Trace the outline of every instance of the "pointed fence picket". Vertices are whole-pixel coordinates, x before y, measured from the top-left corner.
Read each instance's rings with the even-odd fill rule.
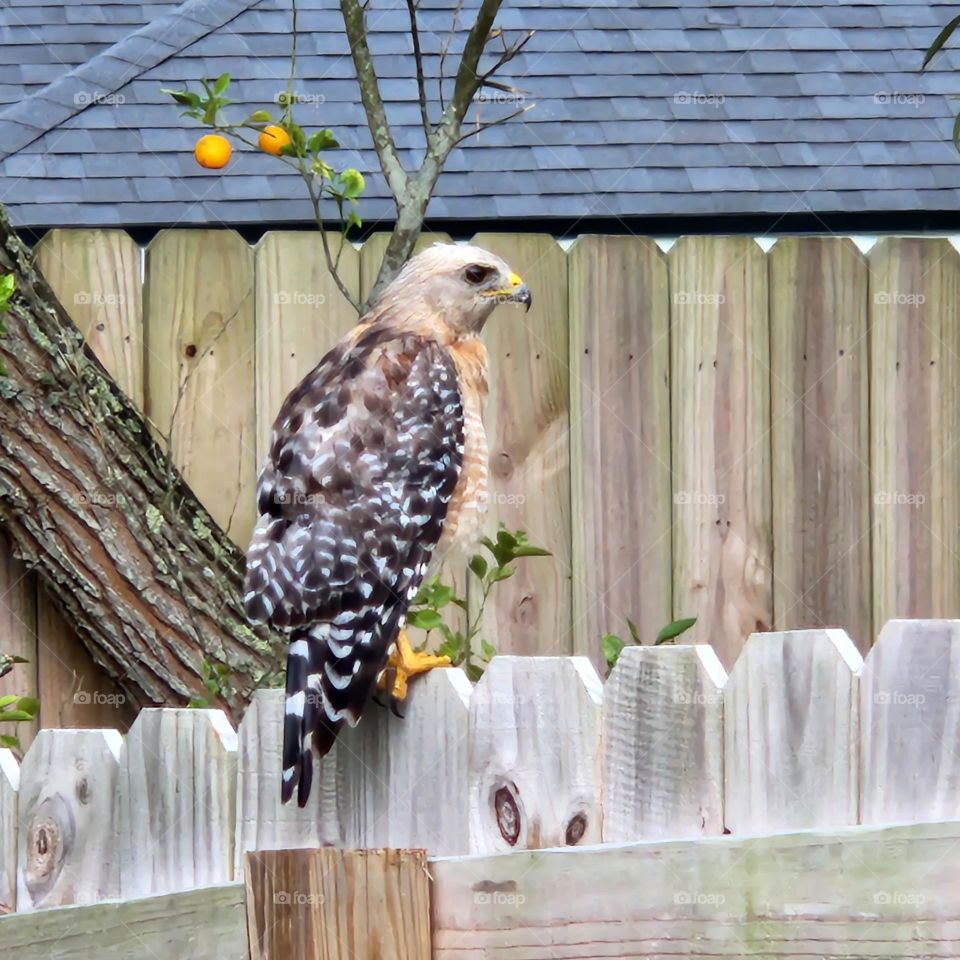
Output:
[[[753,634],[728,677],[710,646],[627,647],[604,685],[586,657],[495,657],[474,689],[459,669],[436,671],[414,684],[404,720],[373,705],[358,729],[345,732],[333,753],[319,765],[307,808],[279,804],[283,691],[259,690],[236,733],[218,710],[143,710],[125,739],[114,730],[41,730],[19,765],[11,750],[0,751],[0,912],[28,912],[64,905],[92,905],[122,897],[136,923],[146,922],[135,903],[167,905],[177,916],[195,916],[182,892],[207,887],[217,910],[233,910],[237,900],[220,885],[239,882],[245,853],[288,848],[425,848],[433,858],[464,854],[491,855],[604,842],[611,869],[623,873],[638,854],[618,854],[619,845],[644,841],[654,864],[659,841],[732,833],[769,835],[815,827],[824,844],[803,849],[780,837],[785,857],[843,856],[843,835],[823,831],[958,817],[960,776],[957,758],[960,621],[890,621],[864,662],[846,633],[829,629]],[[483,903],[524,890],[522,858],[479,877],[481,859],[452,857],[439,869],[446,885],[436,912],[438,946],[458,922],[479,930],[500,922],[478,913]],[[586,849],[581,860],[556,860],[558,890],[574,876],[606,868]],[[664,877],[682,891],[701,853],[677,854]],[[534,913],[518,911],[518,932],[559,910],[549,884]],[[455,891],[472,876],[476,901],[457,906]],[[653,911],[648,918],[652,937],[659,928]]]

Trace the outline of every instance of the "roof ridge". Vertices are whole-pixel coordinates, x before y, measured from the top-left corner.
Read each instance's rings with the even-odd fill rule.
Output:
[[[99,53],[24,99],[0,111],[0,161],[18,152],[71,117],[100,102],[137,77],[237,17],[260,0],[185,0],[170,12],[140,27]],[[166,40],[167,35],[176,38],[172,43]]]

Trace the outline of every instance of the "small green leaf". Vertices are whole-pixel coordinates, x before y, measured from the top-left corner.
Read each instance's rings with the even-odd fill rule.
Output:
[[[201,99],[198,94],[185,90],[181,91],[161,88],[161,92],[173,98],[176,103],[193,108],[198,108],[201,104]]]
[[[454,592],[452,588],[446,585],[438,584],[432,592],[432,602],[435,608],[441,609],[450,604],[454,598]]]
[[[263,110],[258,110],[251,114],[247,121],[251,123],[270,123],[273,119],[271,114],[267,111]]]
[[[362,225],[362,221],[355,209],[351,208],[348,214],[347,221],[347,228],[360,228]]]
[[[214,93],[219,96],[226,92],[230,82],[230,74],[226,72],[218,77],[214,85]]]
[[[437,611],[430,609],[414,611],[408,618],[408,622],[411,627],[427,631],[435,629],[441,624],[442,620],[440,615]]]
[[[35,714],[30,712],[18,710],[11,710],[0,713],[0,720],[10,722],[15,722],[28,721],[34,719]]]
[[[484,659],[488,661],[493,659],[497,654],[496,648],[491,644],[485,640],[481,640],[481,652]]]
[[[0,748],[6,748],[21,751],[21,745],[19,740],[16,736],[10,735],[0,735]]]
[[[21,697],[17,702],[16,709],[21,712],[28,714],[31,719],[38,714],[40,707],[39,699],[31,697]]]
[[[489,575],[489,582],[494,583],[508,579],[513,576],[515,572],[515,568],[505,565],[493,569]]]
[[[627,622],[631,637],[634,644],[641,644],[641,640],[637,626],[630,618],[627,618]]]
[[[656,637],[655,644],[659,645],[670,642],[696,624],[698,618],[695,617],[691,618],[685,618],[674,621],[662,628]]]
[[[315,132],[310,136],[306,143],[308,151],[313,154],[317,154],[323,150],[337,148],[339,144],[331,129],[327,128]]]
[[[0,697],[0,710],[16,702],[20,698],[16,695],[7,695]]]
[[[486,575],[488,567],[486,560],[481,555],[477,554],[472,557],[469,562],[469,569],[473,572],[476,577],[482,580]]]
[[[13,274],[5,274],[0,277],[0,305],[5,307],[15,290],[15,279]]]
[[[518,545],[513,552],[513,558],[530,557],[543,557],[552,555],[549,550],[529,545]]]
[[[611,634],[607,634],[602,637],[601,643],[602,651],[606,664],[610,670],[614,667],[625,645],[624,641],[620,638]]]
[[[363,175],[357,170],[353,168],[347,168],[340,173],[338,177],[338,181],[342,194],[346,199],[353,200],[361,195],[365,187],[365,183]]]
[[[960,14],[949,21],[937,36],[927,51],[922,63],[921,70],[925,69],[932,59],[939,51],[953,34],[960,22]]]
[[[466,664],[465,671],[467,676],[470,681],[475,684],[479,682],[483,675],[483,671],[482,667],[474,663]]]

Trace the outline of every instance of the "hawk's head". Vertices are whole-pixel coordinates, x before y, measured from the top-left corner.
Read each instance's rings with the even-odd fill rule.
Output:
[[[508,302],[525,304],[528,311],[532,301],[531,291],[501,258],[484,249],[473,245],[437,243],[409,260],[395,279],[383,292],[375,305],[375,312],[381,315],[401,313],[414,318],[409,311],[421,312],[425,309],[437,315],[457,332],[478,332],[497,304]]]

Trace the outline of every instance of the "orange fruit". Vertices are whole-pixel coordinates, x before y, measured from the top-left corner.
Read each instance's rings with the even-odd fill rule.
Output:
[[[275,156],[278,156],[282,147],[291,143],[291,136],[281,127],[276,125],[272,125],[264,128],[260,134],[258,140],[258,145],[261,150]]]
[[[212,134],[201,137],[196,143],[194,154],[197,163],[203,167],[213,169],[220,169],[228,163],[231,155],[231,147],[229,141],[221,135]]]

